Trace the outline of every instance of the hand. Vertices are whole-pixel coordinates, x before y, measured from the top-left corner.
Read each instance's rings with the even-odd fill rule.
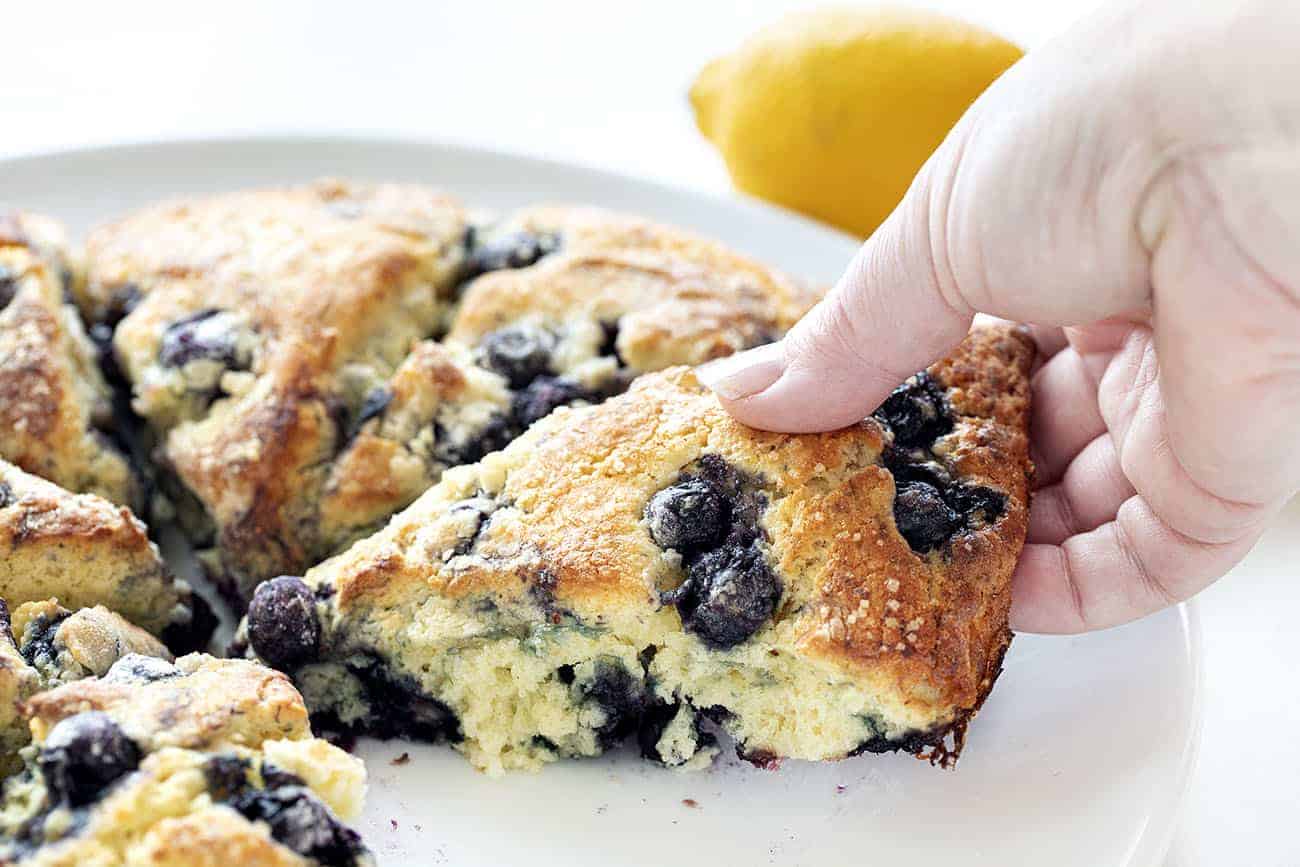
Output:
[[[1032,323],[1044,361],[1033,378],[1032,443],[1038,476],[1027,545],[1014,578],[1012,627],[1032,632],[1076,632],[1122,623],[1188,598],[1236,565],[1300,484],[1300,87],[1300,6],[1289,0],[1194,4],[1166,1],[1108,9],[1023,59],[977,101],[918,175],[903,203],[867,242],[833,291],[781,342],[703,367],[700,374],[738,419],[756,427],[786,431],[831,430],[865,417],[905,377],[943,355],[964,336],[976,312]]]

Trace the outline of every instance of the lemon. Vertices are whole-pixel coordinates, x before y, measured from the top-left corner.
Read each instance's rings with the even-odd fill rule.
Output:
[[[901,199],[914,175],[975,98],[1023,53],[1017,46],[976,26],[932,12],[894,7],[830,8],[793,14],[754,35],[738,51],[709,63],[700,73],[689,92],[699,130],[719,148],[736,187],[863,236],[869,235]]]

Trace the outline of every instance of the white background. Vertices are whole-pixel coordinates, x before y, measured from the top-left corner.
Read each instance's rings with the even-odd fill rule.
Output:
[[[698,67],[795,3],[662,0],[653,3],[479,2],[361,3],[264,2],[173,3],[3,3],[0,48],[0,157],[112,141],[265,132],[380,132],[477,144],[577,161],[713,191],[728,190],[726,174],[715,155],[694,130],[684,93]],[[1207,645],[1204,742],[1185,817],[1167,865],[1300,865],[1300,841],[1295,828],[1300,806],[1300,681],[1291,655],[1300,600],[1300,505],[1293,503],[1282,526],[1235,573],[1203,595],[1200,607]],[[1028,46],[1038,45],[1094,4],[1088,0],[951,0],[926,3],[988,24]]]

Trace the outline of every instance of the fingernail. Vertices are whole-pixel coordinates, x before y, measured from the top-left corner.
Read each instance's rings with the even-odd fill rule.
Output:
[[[784,351],[781,343],[777,342],[708,362],[695,368],[695,373],[700,382],[720,396],[729,400],[738,400],[761,392],[777,381],[784,369]]]

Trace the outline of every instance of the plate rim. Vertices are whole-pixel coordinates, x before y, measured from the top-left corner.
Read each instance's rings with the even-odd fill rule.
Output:
[[[645,177],[605,167],[491,145],[473,144],[446,138],[400,134],[323,131],[297,133],[274,131],[263,134],[238,132],[228,133],[128,138],[108,142],[60,146],[0,156],[0,170],[20,169],[25,165],[64,159],[78,159],[100,157],[146,157],[150,151],[172,151],[190,148],[282,147],[286,148],[331,146],[353,148],[398,147],[475,158],[483,158],[526,164],[537,170],[556,170],[581,173],[619,185],[630,184],[664,194],[702,199],[722,207],[735,207],[770,218],[774,216],[794,222],[831,240],[860,245],[864,240],[829,224],[779,204],[766,201],[739,190],[726,192],[694,187],[656,177]]]

